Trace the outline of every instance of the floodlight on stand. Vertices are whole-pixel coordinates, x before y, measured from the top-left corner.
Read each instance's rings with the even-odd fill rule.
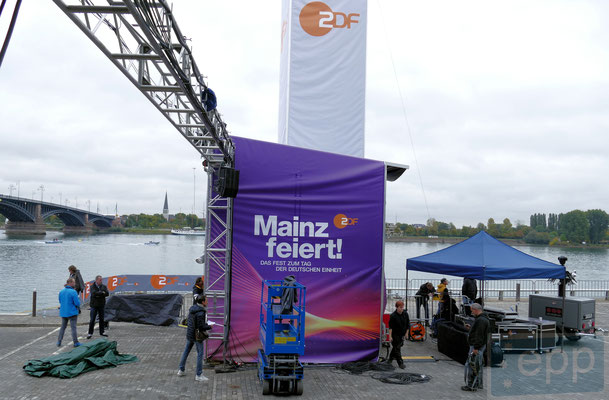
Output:
[[[199,264],[204,264],[205,262],[205,256],[204,254],[199,257],[195,259],[195,262]]]

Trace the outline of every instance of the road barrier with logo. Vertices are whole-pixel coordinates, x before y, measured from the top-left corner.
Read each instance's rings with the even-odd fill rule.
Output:
[[[102,282],[108,287],[110,294],[125,292],[145,292],[149,293],[158,292],[191,292],[195,281],[201,275],[159,275],[119,275],[102,278]],[[89,302],[90,292],[90,287],[95,281],[86,282],[83,294],[85,302]]]

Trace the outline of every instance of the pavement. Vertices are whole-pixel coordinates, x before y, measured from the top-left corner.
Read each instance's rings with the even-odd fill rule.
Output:
[[[46,377],[36,378],[24,373],[22,367],[28,360],[47,357],[55,352],[64,352],[72,349],[68,330],[63,343],[68,345],[58,349],[55,344],[60,323],[57,317],[34,317],[23,315],[0,315],[0,399],[80,399],[97,397],[107,399],[266,399],[280,396],[263,396],[254,364],[247,364],[234,373],[215,373],[212,366],[206,365],[203,374],[209,378],[208,382],[195,382],[196,349],[190,354],[184,378],[177,376],[177,367],[185,342],[185,330],[179,327],[164,327],[112,322],[108,332],[110,340],[118,341],[118,352],[137,355],[139,362],[86,373],[70,380]],[[504,368],[485,368],[485,389],[477,392],[462,392],[464,367],[437,351],[436,342],[430,338],[423,342],[407,342],[401,353],[406,356],[432,356],[438,361],[426,362],[406,362],[405,372],[424,374],[431,377],[430,382],[405,385],[387,384],[373,378],[370,372],[359,375],[351,375],[331,365],[305,365],[304,392],[301,399],[486,399],[572,399],[609,398],[607,384],[609,376],[604,349],[609,337],[599,336],[565,344],[565,352],[561,353],[559,348],[550,353],[538,354],[527,353],[507,354]],[[597,301],[597,326],[609,327],[609,302]],[[80,335],[85,335],[88,316],[84,312],[80,319],[78,329]],[[521,315],[526,314],[527,306],[521,302]],[[509,301],[492,305],[507,308]]]

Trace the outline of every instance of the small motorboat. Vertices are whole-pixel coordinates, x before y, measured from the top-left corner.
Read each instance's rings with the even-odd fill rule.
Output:
[[[47,244],[59,244],[63,242],[62,240],[56,239],[52,239],[54,240],[46,241],[44,242]]]
[[[144,244],[146,245],[158,245],[161,243],[158,241],[149,241]]]

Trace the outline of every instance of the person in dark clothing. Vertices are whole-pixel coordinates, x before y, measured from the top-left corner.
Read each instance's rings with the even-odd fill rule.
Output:
[[[293,312],[294,304],[298,303],[298,297],[297,290],[294,288],[292,289],[284,289],[282,293],[281,300],[281,314],[292,314]],[[295,276],[291,275],[284,277],[282,284],[283,287],[294,287],[296,283],[297,283]]]
[[[193,288],[193,304],[194,302],[198,296],[203,294],[204,288],[203,290],[204,282],[203,277],[197,277],[195,284]]]
[[[87,339],[91,338],[93,333],[96,319],[99,315],[99,328],[100,336],[108,337],[108,335],[104,333],[105,327],[104,317],[105,315],[105,307],[106,297],[109,296],[109,292],[106,286],[102,282],[102,277],[100,275],[96,276],[95,281],[90,288],[91,297],[90,304],[90,319]]]
[[[423,284],[416,293],[416,298],[415,296],[416,304],[416,316],[420,321],[420,308],[422,304],[425,314],[426,323],[429,319],[429,306],[428,304],[430,296],[434,294],[435,290],[434,285],[430,282],[426,282],[428,283]]]
[[[472,314],[475,316],[475,320],[469,331],[468,338],[468,343],[470,347],[468,359],[465,366],[466,369],[467,385],[460,387],[465,391],[475,391],[479,389],[483,389],[483,359],[489,337],[490,323],[485,313],[484,313],[481,305],[475,303],[471,305]]]
[[[464,278],[462,288],[462,295],[467,297],[469,300],[469,302],[474,302],[476,298],[477,294],[477,284],[475,279],[469,278]]]
[[[455,317],[459,312],[455,299],[451,298],[448,292],[448,289],[445,290],[442,297],[442,303],[441,312],[439,313],[439,317],[445,320],[455,322]]]
[[[469,316],[471,315],[470,303],[471,305],[475,301],[477,294],[477,287],[476,280],[471,278],[464,278],[462,288],[462,301],[464,313]]]
[[[68,268],[70,274],[69,277],[74,279],[75,283],[74,289],[75,289],[78,295],[80,295],[85,288],[85,285],[82,277],[80,272],[74,265],[70,265]]]
[[[398,365],[401,369],[405,368],[401,353],[401,348],[404,342],[406,333],[407,333],[410,327],[410,322],[408,314],[404,309],[404,303],[401,301],[397,301],[395,305],[396,309],[391,315],[389,321],[389,334],[392,340],[392,348],[388,362],[392,363],[393,358],[397,361]]]
[[[205,295],[201,294],[196,298],[195,303],[189,310],[186,335],[186,345],[180,361],[179,368],[177,375],[180,376],[185,376],[185,366],[188,356],[194,345],[196,345],[197,351],[197,363],[195,381],[208,381],[207,377],[203,376],[202,371],[203,361],[203,342],[196,341],[195,329],[207,331],[213,328],[206,322],[206,312],[207,300]]]

